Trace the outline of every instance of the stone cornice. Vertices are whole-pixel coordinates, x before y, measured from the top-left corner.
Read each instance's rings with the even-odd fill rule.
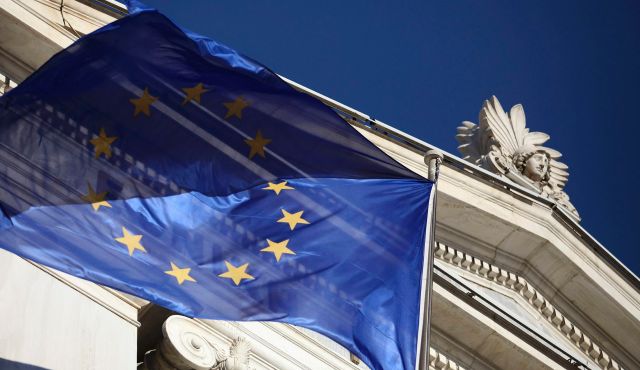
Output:
[[[559,311],[545,298],[525,279],[515,274],[462,252],[437,242],[434,249],[435,257],[450,264],[505,287],[517,293],[523,298],[554,327],[574,344],[576,348],[583,352],[603,369],[617,370],[622,368],[619,363],[608,354],[564,315]]]
[[[587,266],[598,276],[606,277],[607,290],[613,290],[622,296],[633,305],[633,310],[640,310],[640,303],[638,291],[624,281],[622,277],[615,273],[596,255],[577,240],[578,236],[573,229],[564,227],[558,224],[558,220],[549,216],[551,210],[543,204],[526,196],[526,194],[501,196],[503,194],[491,194],[490,192],[466,182],[463,175],[459,175],[456,171],[447,171],[447,175],[441,176],[440,180],[449,184],[456,189],[463,189],[471,194],[478,200],[485,200],[493,207],[486,210],[490,213],[499,214],[499,208],[511,210],[514,216],[522,217],[538,235],[545,235],[546,239],[551,240],[549,233],[561,243],[554,243],[555,247],[566,246],[565,254],[575,257],[583,267]],[[532,209],[531,204],[538,206]]]

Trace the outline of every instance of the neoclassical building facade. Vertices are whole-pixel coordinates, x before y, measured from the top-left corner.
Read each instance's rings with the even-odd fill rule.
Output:
[[[445,152],[439,176],[429,358],[432,369],[640,369],[640,280],[580,226],[580,217],[563,188],[570,174],[558,151],[544,146],[549,135],[529,130],[521,104],[506,110],[494,96],[482,105],[477,123],[465,121],[458,128],[461,158]],[[218,369],[237,370],[290,369],[367,369],[361,361],[337,344],[309,330],[283,324],[260,322],[226,322],[186,318],[137,298],[66,275],[0,250],[0,369]],[[0,95],[17,85],[51,56],[80,37],[120,17],[127,11],[119,3],[109,0],[0,0]],[[428,176],[424,156],[433,146],[291,81],[291,85],[327,103],[378,146],[413,171]],[[0,142],[0,162],[8,160]]]

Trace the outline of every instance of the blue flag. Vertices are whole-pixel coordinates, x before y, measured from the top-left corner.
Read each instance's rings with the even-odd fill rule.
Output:
[[[47,266],[147,299],[184,315],[209,319],[279,321],[313,329],[339,342],[375,369],[414,369],[416,364],[426,223],[432,183],[400,165],[368,141],[331,109],[308,95],[297,92],[266,67],[213,40],[185,32],[156,11],[144,9],[131,14],[84,37],[56,55],[19,86],[0,98],[0,247]]]

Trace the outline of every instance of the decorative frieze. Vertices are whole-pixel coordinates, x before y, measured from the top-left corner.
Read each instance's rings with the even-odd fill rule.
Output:
[[[434,252],[436,258],[461,268],[514,291],[523,297],[535,310],[574,344],[577,348],[588,356],[603,369],[618,370],[622,369],[618,362],[606,353],[567,318],[561,313],[530,284],[522,277],[464,253],[436,241]]]

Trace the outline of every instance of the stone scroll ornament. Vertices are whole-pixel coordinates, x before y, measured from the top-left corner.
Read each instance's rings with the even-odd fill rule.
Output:
[[[526,120],[523,107],[520,103],[512,107],[509,113],[505,112],[497,98],[493,95],[490,100],[485,101],[479,115],[479,125],[465,120],[458,128],[456,138],[459,143],[458,148],[465,160],[496,173],[501,174],[518,184],[537,192],[553,200],[567,211],[574,218],[579,221],[580,217],[564,190],[569,175],[567,165],[559,161],[561,153],[555,150],[542,146],[550,137],[546,134],[541,132],[530,132],[526,125]]]
[[[147,352],[144,357],[144,361],[137,370],[255,370],[250,365],[251,348],[248,342],[240,337],[232,340],[228,349],[210,340],[214,335],[193,319],[178,315],[172,315],[165,321],[162,328],[163,338],[158,347]]]

